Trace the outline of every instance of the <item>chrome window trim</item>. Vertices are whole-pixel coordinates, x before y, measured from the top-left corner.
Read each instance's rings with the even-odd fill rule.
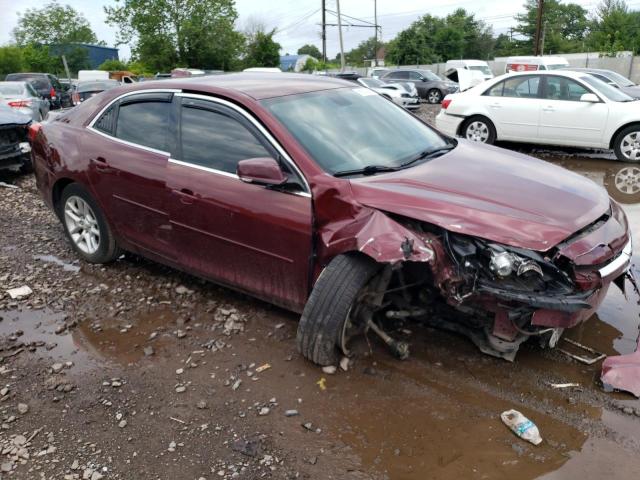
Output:
[[[90,131],[97,134],[122,144],[169,157],[171,152],[163,151],[117,138],[116,136],[109,135],[94,128],[94,125],[103,114],[109,108],[116,102],[126,97],[137,94],[156,93],[172,93],[176,94],[182,91],[179,89],[150,89],[146,90],[137,90],[125,93],[115,98],[111,101],[96,114],[86,127]]]
[[[276,139],[250,114],[244,109],[226,100],[211,96],[199,94],[185,93],[176,93],[176,96],[184,98],[191,98],[208,101],[228,107],[242,115],[246,119],[257,129],[278,152],[290,167],[294,170],[304,183],[305,192],[301,192],[311,197],[311,190],[305,177],[292,159]],[[220,171],[213,169],[208,169],[214,173],[220,173]],[[179,161],[185,164],[189,165],[188,162]],[[234,175],[227,172],[223,172],[229,175]]]
[[[240,180],[240,178],[238,175],[224,171],[211,168],[199,165],[193,163],[185,162],[181,160],[169,157],[168,162],[178,165],[203,171],[210,173]],[[291,194],[307,198],[311,198],[311,194],[306,192],[281,192],[284,193]]]
[[[630,239],[619,256],[614,260],[610,263],[599,270],[601,278],[605,278],[626,264],[628,264],[632,255],[632,240]]]

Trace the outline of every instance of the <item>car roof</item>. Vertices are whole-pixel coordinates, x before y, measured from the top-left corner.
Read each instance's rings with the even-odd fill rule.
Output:
[[[496,78],[510,78],[516,76],[536,75],[555,76],[564,76],[570,78],[578,79],[584,76],[586,72],[562,69],[556,70],[541,70],[518,72],[512,72],[508,73]]]
[[[5,85],[17,85],[24,86],[28,84],[29,82],[21,80],[13,80],[15,81],[9,80],[11,81],[0,81],[0,85],[4,84]]]
[[[254,72],[243,72],[219,75],[207,75],[194,77],[176,78],[158,81],[143,82],[144,89],[162,88],[161,89],[173,88],[191,91],[198,91],[212,93],[218,92],[222,89],[243,94],[256,100],[298,94],[341,88],[353,87],[353,83],[333,77],[288,73],[281,75],[276,75],[272,73]]]
[[[575,71],[587,73],[591,72],[600,73],[608,73],[612,72],[611,70],[594,68],[586,68],[582,67],[582,68],[578,67],[572,68],[574,67],[569,67],[565,70],[571,71]]]
[[[15,72],[17,73],[12,73],[6,75],[8,76],[47,76],[52,74],[37,72]]]

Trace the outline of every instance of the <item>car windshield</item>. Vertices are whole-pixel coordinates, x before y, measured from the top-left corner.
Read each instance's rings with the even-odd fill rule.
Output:
[[[488,75],[492,75],[492,73],[489,67],[487,66],[468,66],[469,70],[473,70],[482,72],[484,74]]]
[[[627,102],[634,101],[634,99],[617,88],[613,87],[599,79],[590,75],[585,75],[580,79],[593,87],[602,94],[610,100],[617,102]]]
[[[606,76],[610,78],[612,80],[618,85],[622,87],[631,87],[636,85],[630,80],[614,71],[607,71]]]
[[[102,81],[95,81],[79,82],[77,86],[77,90],[79,93],[91,91],[102,91],[106,90],[120,86],[119,82],[115,80],[106,80]]]
[[[262,104],[281,122],[324,170],[332,174],[369,168],[389,169],[398,168],[428,153],[452,147],[450,142],[403,109],[386,100],[371,90],[364,88],[332,90],[280,97],[263,100]]]
[[[429,70],[419,70],[420,74],[422,74],[427,80],[434,81],[439,81],[442,79],[437,75]]]
[[[19,96],[24,94],[24,88],[22,84],[16,83],[6,83],[0,82],[0,95],[7,97],[14,96]]]
[[[372,78],[363,78],[361,79],[360,79],[363,84],[370,88],[380,88],[386,85],[385,83],[379,80]]]
[[[565,64],[546,64],[546,69],[549,70],[555,70],[564,69],[569,67],[569,65]]]

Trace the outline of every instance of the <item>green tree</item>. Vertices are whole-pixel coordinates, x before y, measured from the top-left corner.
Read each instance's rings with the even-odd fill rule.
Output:
[[[302,55],[302,54],[306,54],[311,56],[317,59],[321,59],[322,58],[322,54],[318,48],[314,45],[309,44],[305,44],[305,45],[298,49],[297,54]]]
[[[128,65],[123,62],[119,60],[113,59],[108,59],[101,64],[98,68],[99,70],[108,71],[117,71],[128,70]]]
[[[234,0],[119,0],[116,6],[105,7],[108,24],[119,27],[118,43],[132,43],[134,56],[154,71],[166,71],[177,66],[211,69],[229,69],[237,59],[243,44],[243,35],[234,30],[237,14]]]
[[[636,11],[629,11],[627,4],[622,0],[604,0],[596,10],[595,17],[592,22],[588,42],[591,49],[598,50],[608,55],[615,55],[617,51],[626,50],[630,50],[635,53],[640,52],[640,12]]]
[[[99,43],[88,22],[82,14],[68,5],[61,5],[52,1],[41,8],[31,8],[19,15],[18,23],[13,31],[13,35],[18,45],[41,44],[50,44],[65,45],[71,43]]]
[[[378,40],[376,45],[376,41],[375,37],[371,37],[358,44],[358,46],[348,52],[345,52],[345,59],[348,64],[353,65],[362,65],[365,60],[371,60],[375,59],[377,45],[377,50],[386,44]]]
[[[5,74],[19,72],[23,71],[24,65],[24,61],[22,49],[20,47],[13,45],[0,47],[0,78],[4,78]]]
[[[558,0],[545,0],[542,22],[544,27],[544,53],[569,53],[583,50],[583,42],[588,31],[589,23],[587,17],[587,11],[579,5],[571,3],[562,3]],[[526,0],[524,6],[525,12],[515,16],[518,23],[515,31],[526,38],[521,44],[526,53],[530,54],[534,53],[534,44],[537,16],[537,0]]]
[[[451,14],[443,18],[430,15],[425,15],[415,22],[408,28],[400,32],[396,38],[389,43],[387,50],[387,55],[392,62],[399,64],[427,64],[459,58],[473,58],[486,59],[492,56],[495,42],[491,28],[464,9],[457,9]]]
[[[279,52],[281,48],[280,44],[274,41],[273,37],[276,32],[275,28],[269,32],[259,31],[255,32],[248,41],[246,48],[246,55],[244,59],[244,63],[246,67],[276,67],[280,65],[280,56]]]

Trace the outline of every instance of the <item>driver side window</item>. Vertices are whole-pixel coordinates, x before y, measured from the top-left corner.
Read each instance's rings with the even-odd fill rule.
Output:
[[[232,112],[204,101],[192,100],[184,100],[181,110],[181,161],[229,173],[235,174],[239,160],[262,157],[273,157],[261,142],[242,123],[237,120]]]

